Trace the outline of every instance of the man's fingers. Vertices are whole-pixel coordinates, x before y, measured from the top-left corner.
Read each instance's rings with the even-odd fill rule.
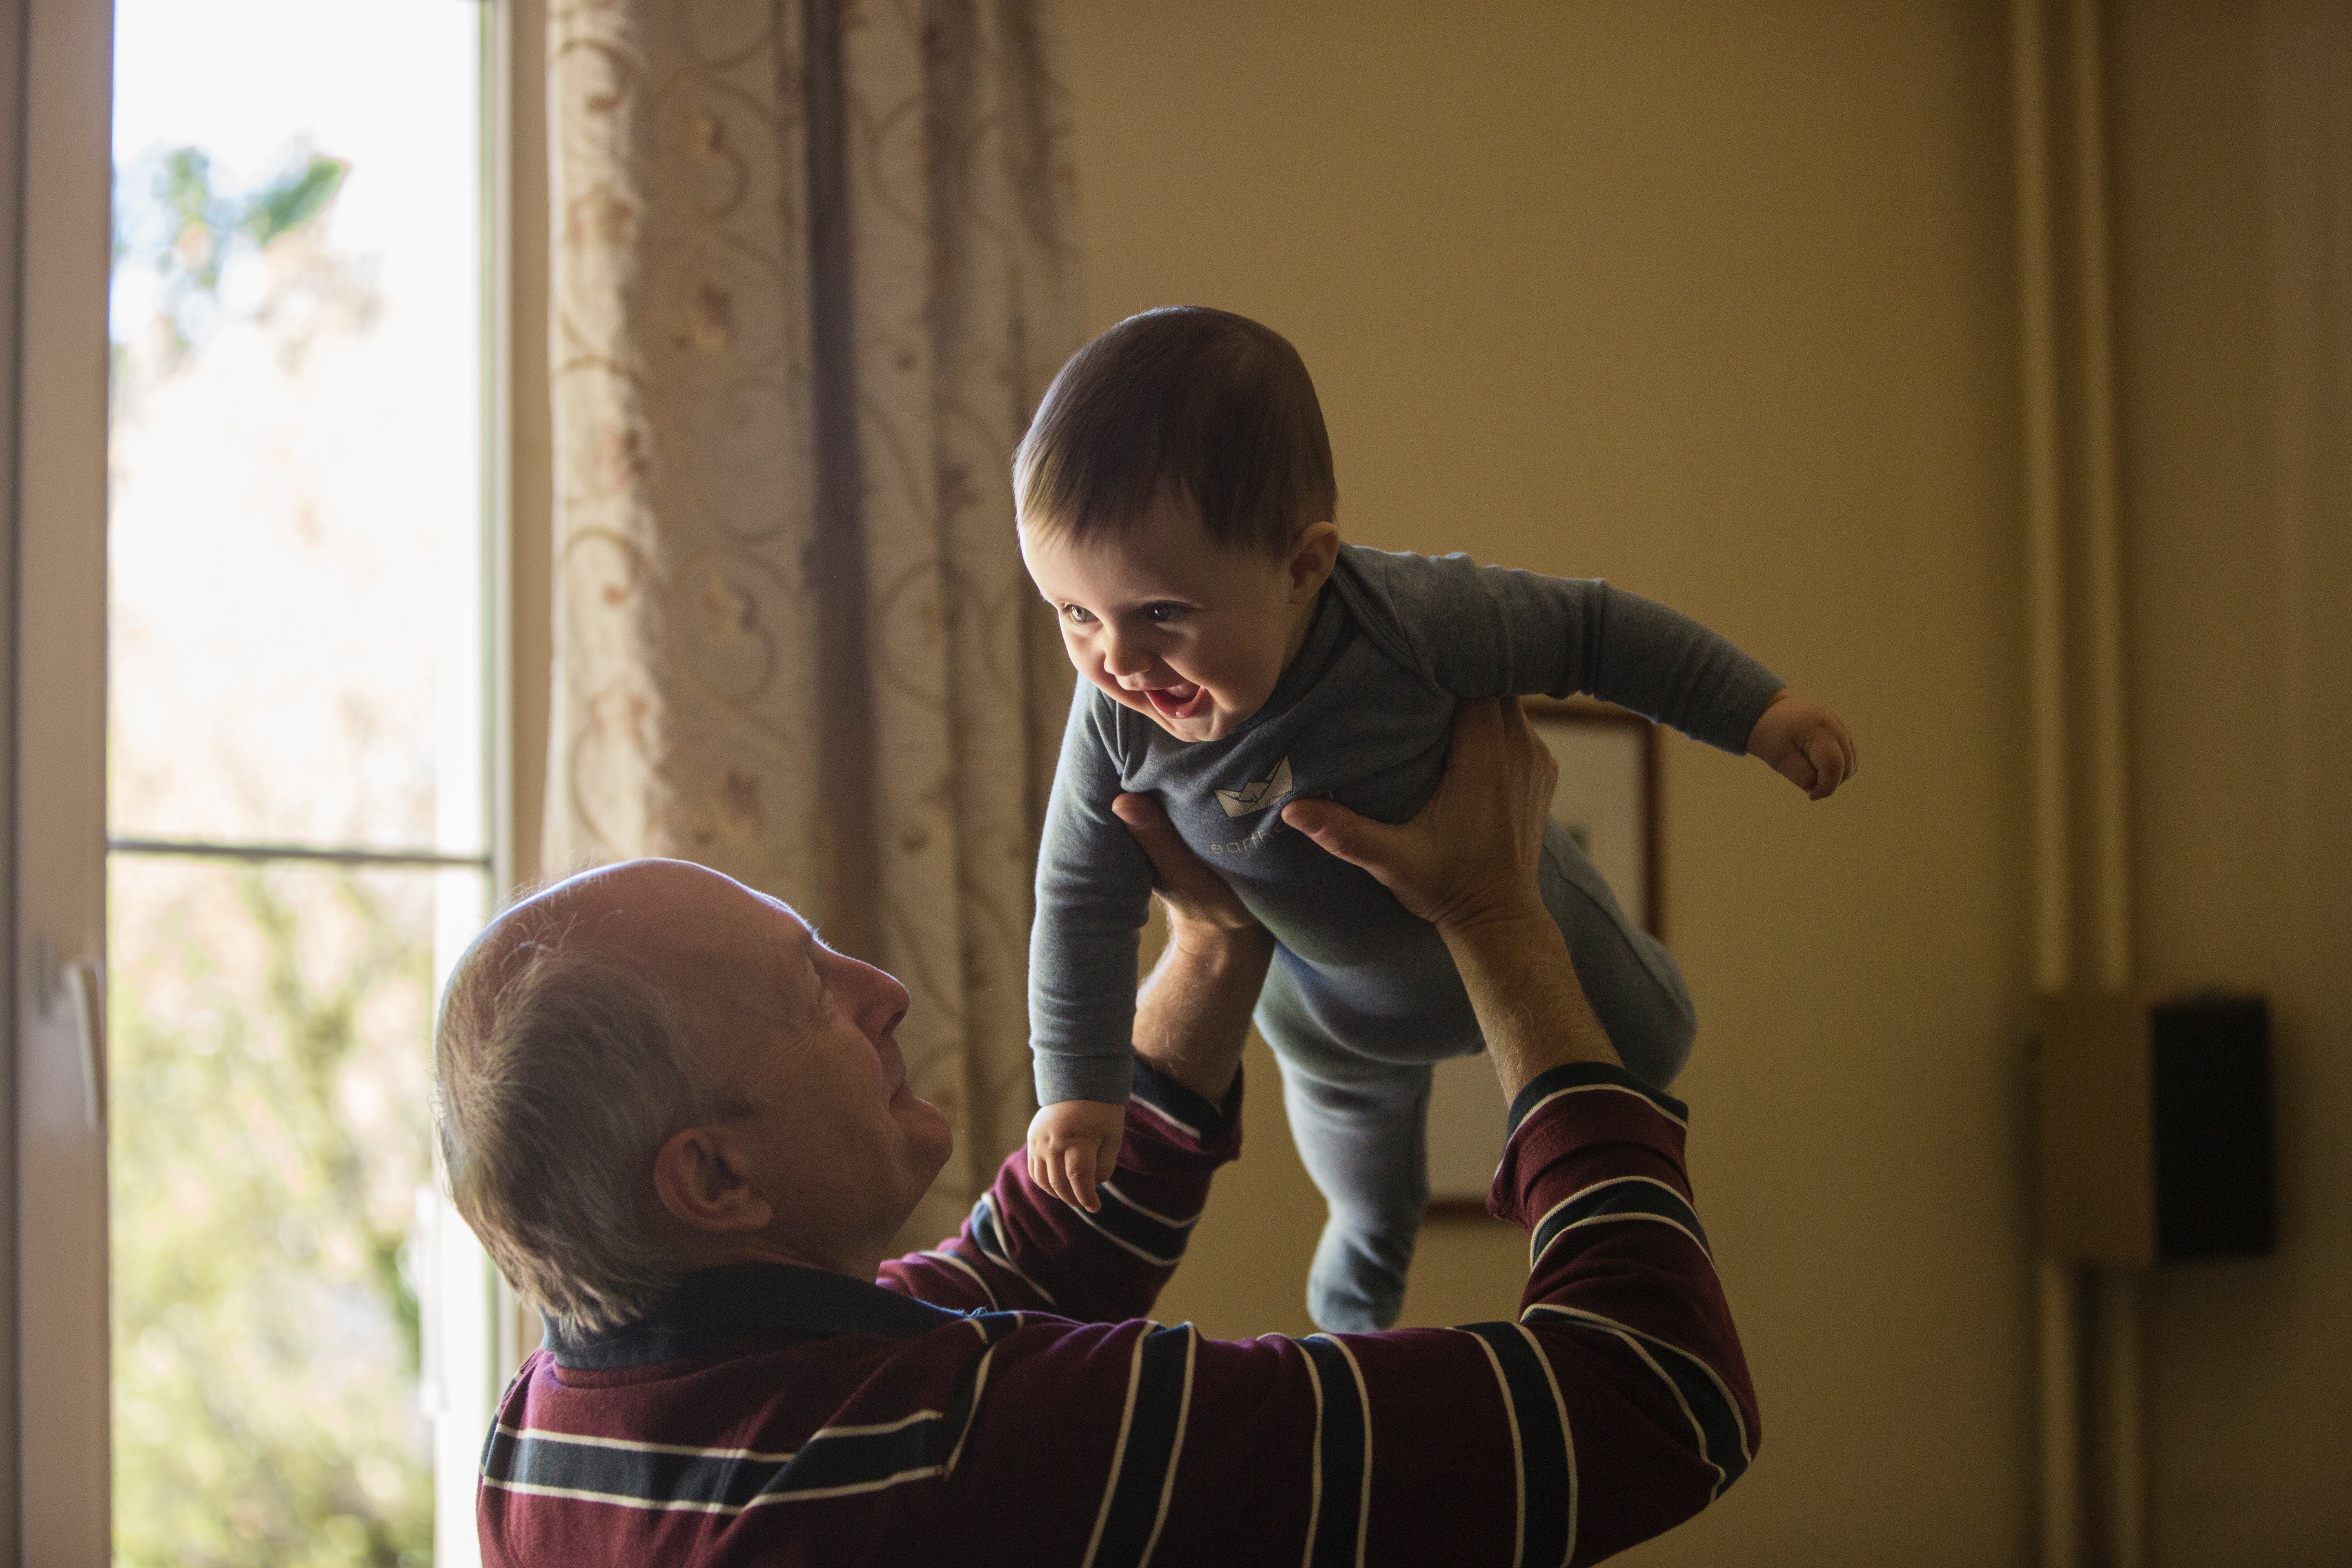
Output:
[[[1185,869],[1192,852],[1177,839],[1160,802],[1148,795],[1123,793],[1112,801],[1112,810],[1144,850],[1163,880],[1174,870]]]
[[[1286,824],[1307,836],[1324,850],[1359,866],[1384,837],[1399,831],[1391,826],[1374,821],[1332,801],[1318,799],[1294,802],[1285,806],[1280,814]]]

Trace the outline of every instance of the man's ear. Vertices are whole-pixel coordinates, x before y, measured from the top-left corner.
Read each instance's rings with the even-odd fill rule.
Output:
[[[677,1221],[693,1230],[721,1233],[754,1232],[765,1228],[772,1216],[772,1205],[752,1186],[725,1127],[693,1127],[676,1133],[656,1153],[653,1174],[656,1195],[664,1209]]]
[[[1295,605],[1313,596],[1335,569],[1339,536],[1335,522],[1324,521],[1307,524],[1289,545],[1286,567],[1291,584],[1290,600]]]

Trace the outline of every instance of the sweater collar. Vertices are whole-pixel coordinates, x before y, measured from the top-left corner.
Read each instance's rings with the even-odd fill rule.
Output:
[[[599,1370],[635,1367],[708,1353],[751,1334],[781,1334],[812,1337],[847,1333],[898,1340],[911,1339],[958,1319],[961,1315],[846,1276],[795,1265],[751,1262],[697,1270],[679,1277],[644,1316],[618,1329],[593,1335],[564,1335],[551,1321],[545,1325],[545,1342],[562,1368]]]

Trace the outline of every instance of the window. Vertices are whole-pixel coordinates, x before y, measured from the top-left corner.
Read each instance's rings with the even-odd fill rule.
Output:
[[[113,1532],[118,1563],[418,1563],[470,1557],[472,1479],[494,1376],[492,1276],[429,1185],[429,1024],[442,973],[487,914],[500,879],[494,829],[496,417],[488,70],[498,37],[489,0],[115,0],[114,240],[110,313],[106,890]]]

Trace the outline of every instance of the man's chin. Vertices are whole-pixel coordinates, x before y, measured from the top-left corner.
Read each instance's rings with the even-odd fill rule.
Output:
[[[924,1163],[926,1185],[944,1167],[953,1150],[953,1131],[942,1110],[903,1087],[899,1094],[903,1103],[898,1108],[899,1122],[907,1132],[908,1148]]]

